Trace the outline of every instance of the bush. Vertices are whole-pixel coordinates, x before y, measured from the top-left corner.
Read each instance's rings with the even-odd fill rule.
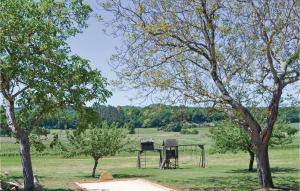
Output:
[[[165,131],[168,132],[180,132],[182,127],[180,123],[176,122],[171,122],[173,123],[170,123],[166,125],[159,128],[159,130]]]
[[[196,129],[181,129],[180,133],[183,134],[197,134],[200,132]]]
[[[39,136],[43,136],[47,137],[48,134],[50,134],[50,130],[45,128],[35,127],[34,129],[33,127],[32,134]]]
[[[22,190],[18,188],[22,187],[21,186],[21,183],[18,182],[14,180],[9,177],[7,172],[4,172],[4,175],[2,172],[0,175],[0,190],[6,191],[17,190]]]
[[[185,122],[184,124],[183,122],[182,129],[190,129],[199,127],[199,125],[198,124]]]
[[[9,190],[8,183],[7,182],[9,181],[7,175],[5,175],[1,173],[0,176],[0,184],[1,182],[0,186],[1,190]]]
[[[12,133],[10,129],[8,128],[5,127],[7,126],[1,126],[0,131],[0,136],[6,136],[11,137],[12,135]]]
[[[37,152],[43,152],[46,148],[47,147],[43,144],[43,140],[38,136],[34,134],[33,134],[29,136],[30,140],[30,145],[34,147]]]
[[[134,125],[130,122],[124,124],[124,128],[127,129],[129,134],[135,134],[135,129]]]
[[[211,123],[213,122],[209,123],[203,123],[198,126],[202,127],[215,127],[215,123]]]

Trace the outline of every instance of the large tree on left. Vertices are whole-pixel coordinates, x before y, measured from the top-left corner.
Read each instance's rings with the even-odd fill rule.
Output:
[[[25,191],[34,190],[33,175],[30,153],[30,146],[28,137],[32,127],[36,125],[47,113],[56,111],[66,106],[72,106],[80,109],[86,102],[94,100],[104,102],[111,93],[106,90],[106,80],[102,77],[100,72],[91,68],[88,61],[76,55],[72,55],[70,48],[66,42],[68,38],[80,33],[82,28],[86,27],[86,22],[92,10],[89,5],[85,4],[82,0],[63,1],[51,0],[1,0],[0,7],[0,50],[1,96],[5,107],[8,126],[20,141],[20,151],[23,170],[24,183]],[[20,108],[16,113],[15,107]]]

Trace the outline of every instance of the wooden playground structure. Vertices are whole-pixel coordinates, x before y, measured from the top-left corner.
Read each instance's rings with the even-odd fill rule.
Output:
[[[162,150],[160,149],[155,149],[154,146],[154,141],[150,139],[146,140],[148,139],[142,139],[140,143],[140,150],[138,150],[138,160],[137,164],[138,168],[141,168],[141,159],[143,158],[141,158],[144,153],[144,159],[143,157],[144,161],[143,160],[144,164],[145,169],[146,168],[146,164],[147,160],[146,153],[150,151],[151,152],[158,152],[159,154],[159,165],[161,164],[162,160]]]
[[[175,139],[168,139],[164,140],[162,144],[159,148],[155,148],[154,143],[154,141],[150,139],[148,140],[142,139],[140,143],[140,150],[138,150],[137,163],[137,167],[141,169],[141,165],[142,161],[144,163],[144,167],[146,168],[147,158],[146,152],[158,152],[159,154],[159,168],[162,169],[174,169],[179,168],[179,148],[193,147],[199,149],[200,149],[199,163],[199,167],[205,168],[205,153],[204,144],[179,144],[177,140]]]

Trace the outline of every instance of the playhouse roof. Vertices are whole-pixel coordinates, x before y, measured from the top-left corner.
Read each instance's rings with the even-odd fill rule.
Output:
[[[174,147],[178,146],[178,141],[175,139],[167,139],[163,142],[163,146],[170,147]]]

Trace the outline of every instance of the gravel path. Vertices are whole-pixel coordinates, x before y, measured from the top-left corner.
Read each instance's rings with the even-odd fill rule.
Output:
[[[119,180],[103,182],[87,183],[76,183],[81,189],[89,191],[175,191],[175,190],[159,185],[143,179],[134,179],[132,180]]]

